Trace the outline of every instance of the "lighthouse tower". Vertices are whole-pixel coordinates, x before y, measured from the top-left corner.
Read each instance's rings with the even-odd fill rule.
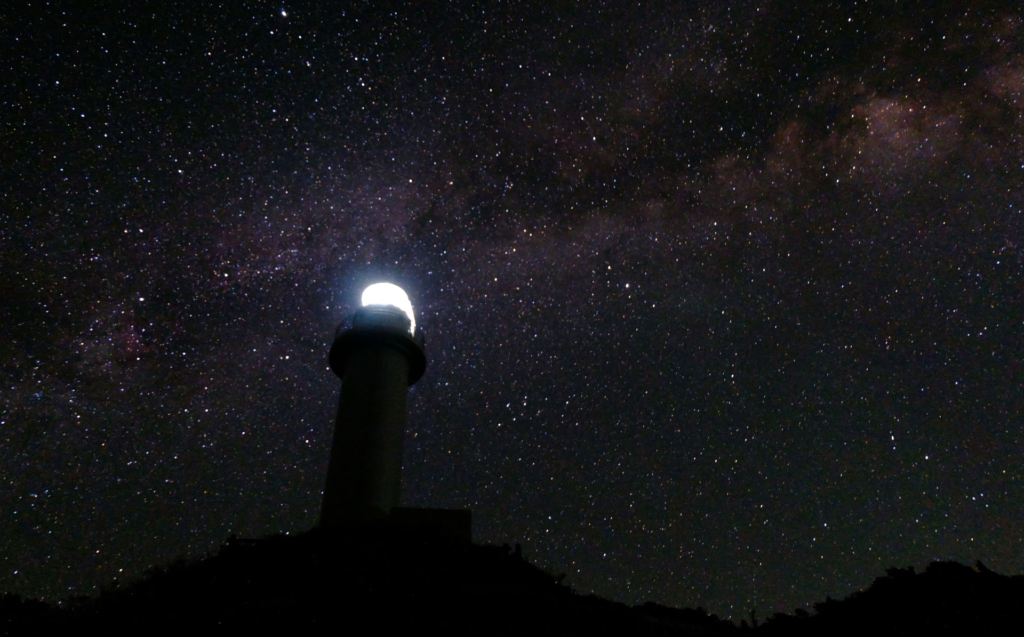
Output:
[[[399,503],[400,493],[403,437],[407,422],[407,388],[421,378],[425,371],[426,361],[422,334],[417,332],[411,304],[403,289],[389,283],[378,283],[367,288],[362,295],[362,308],[337,328],[329,357],[330,367],[342,382],[320,518],[320,527],[334,528],[386,518]]]

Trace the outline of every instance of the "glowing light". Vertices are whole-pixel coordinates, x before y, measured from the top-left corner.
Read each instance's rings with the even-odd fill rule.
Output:
[[[390,283],[378,283],[369,286],[362,293],[361,301],[363,306],[380,305],[394,307],[403,311],[408,317],[410,321],[410,333],[415,334],[415,320],[411,303],[406,293],[399,287]]]

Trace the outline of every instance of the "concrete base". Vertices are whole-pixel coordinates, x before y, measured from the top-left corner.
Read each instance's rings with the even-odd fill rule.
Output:
[[[391,509],[390,520],[395,525],[441,536],[456,541],[468,543],[472,543],[472,519],[471,510],[465,509],[444,509],[396,507]]]

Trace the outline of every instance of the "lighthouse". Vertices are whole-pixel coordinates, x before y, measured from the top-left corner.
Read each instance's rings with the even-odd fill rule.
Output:
[[[321,527],[335,528],[384,519],[398,506],[400,497],[403,438],[407,422],[407,388],[422,377],[427,366],[422,333],[416,329],[415,317],[409,297],[400,287],[389,283],[377,283],[366,288],[362,295],[362,307],[337,327],[329,356],[330,368],[342,381],[319,523]]]

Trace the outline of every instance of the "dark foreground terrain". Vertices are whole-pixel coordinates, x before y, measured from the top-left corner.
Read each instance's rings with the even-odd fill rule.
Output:
[[[43,632],[89,631],[100,634],[186,635],[190,632],[317,634],[342,634],[348,631],[442,631],[449,634],[509,635],[532,634],[605,634],[666,635],[695,630],[735,629],[731,623],[699,610],[679,610],[653,605],[633,608],[592,596],[577,595],[555,577],[528,563],[512,547],[480,546],[397,528],[382,528],[344,532],[314,530],[304,534],[255,540],[232,539],[214,556],[192,563],[180,562],[152,572],[141,581],[105,592],[97,598],[75,600],[66,611],[35,601],[21,601],[6,595],[0,608],[3,634],[39,634]]]
[[[340,532],[312,531],[298,536],[277,536],[261,540],[229,540],[217,555],[192,563],[181,562],[153,571],[139,582],[106,591],[96,598],[74,600],[64,609],[7,594],[0,602],[0,633],[7,635],[88,632],[100,634],[181,635],[191,633],[243,633],[337,634],[347,631],[442,631],[447,634],[528,635],[677,635],[743,631],[733,624],[701,610],[672,609],[650,603],[634,607],[572,592],[561,580],[531,565],[510,547],[477,546],[395,528],[383,527],[371,530]],[[935,562],[919,575],[911,569],[892,569],[869,588],[842,601],[829,600],[815,605],[814,614],[775,615],[757,629],[769,634],[860,634],[883,631],[887,634],[922,634],[943,629],[1006,630],[1020,627],[1024,608],[1024,577],[1009,577],[957,564]]]
[[[990,571],[979,561],[974,569],[955,562],[933,562],[921,573],[915,573],[914,568],[889,568],[886,576],[877,578],[866,591],[857,592],[840,601],[829,598],[814,605],[814,614],[798,610],[793,615],[777,614],[760,627],[763,632],[774,635],[925,635],[951,634],[1019,634],[1024,630],[1024,576],[1006,576]]]

